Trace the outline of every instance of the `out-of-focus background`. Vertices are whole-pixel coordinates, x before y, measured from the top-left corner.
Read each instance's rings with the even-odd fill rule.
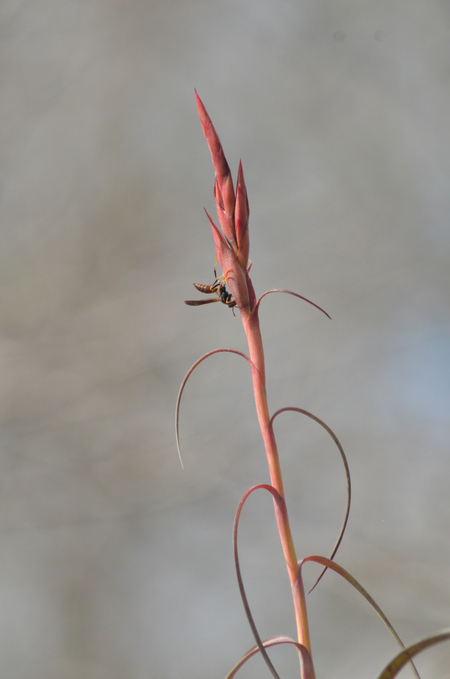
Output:
[[[231,531],[236,504],[248,486],[269,480],[253,405],[249,370],[237,356],[220,355],[201,365],[186,387],[180,419],[184,472],[177,458],[174,433],[174,403],[183,374],[202,353],[220,346],[246,350],[241,324],[224,305],[188,308],[182,300],[199,297],[191,283],[213,281],[214,247],[203,206],[213,213],[213,169],[195,109],[194,86],[211,114],[234,174],[242,157],[249,195],[252,273],[257,294],[274,287],[293,289],[327,309],[333,321],[293,297],[269,295],[261,305],[271,409],[293,405],[308,409],[332,426],[347,452],[355,488],[348,532],[337,558],[372,593],[407,643],[450,624],[450,5],[447,0],[230,0],[5,0],[0,7],[1,100],[0,353],[0,574],[1,676],[6,679],[199,679],[223,676],[253,643],[239,599],[232,562]],[[298,555],[329,554],[341,522],[345,496],[344,474],[330,437],[301,415],[284,414],[276,425]],[[308,597],[317,677],[375,678],[397,649],[369,606],[333,573]],[[261,636],[295,633],[289,590],[269,497],[253,496],[244,512],[240,538],[243,573]],[[417,660],[425,678],[450,678],[450,649],[442,645]],[[299,676],[293,648],[277,648],[271,655],[282,677]],[[242,677],[269,676],[260,659],[253,660]],[[319,571],[311,565],[305,573],[310,585]]]

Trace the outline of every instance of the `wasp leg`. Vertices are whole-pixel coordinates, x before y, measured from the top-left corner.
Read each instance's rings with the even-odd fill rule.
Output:
[[[214,269],[215,281],[215,283],[223,282],[220,284],[225,284],[226,282],[231,276],[227,277],[228,272],[232,269],[230,267],[226,272],[221,275],[222,276],[217,277],[216,269]]]

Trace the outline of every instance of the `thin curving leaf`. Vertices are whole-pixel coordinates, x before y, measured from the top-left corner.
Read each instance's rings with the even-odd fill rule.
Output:
[[[430,637],[422,639],[407,647],[394,658],[386,667],[378,678],[379,679],[394,679],[401,670],[412,658],[428,648],[443,641],[450,640],[450,630],[448,629],[440,632]]]
[[[337,437],[331,429],[321,419],[309,412],[303,409],[295,407],[288,407],[278,410],[272,417],[269,425],[272,429],[275,418],[281,413],[290,411],[294,412],[298,412],[314,420],[324,428],[332,438],[336,445],[340,453],[345,471],[347,488],[347,495],[346,504],[343,521],[339,533],[338,537],[331,553],[330,560],[334,558],[343,538],[349,517],[351,501],[351,481],[349,468],[345,453]],[[315,583],[308,593],[311,593],[326,572],[327,568],[325,566]]]
[[[270,638],[261,642],[264,648],[282,644],[290,644],[295,646],[299,656],[301,671],[301,679],[314,679],[314,672],[311,657],[306,647],[300,644],[289,637],[281,636]],[[254,646],[244,655],[225,678],[226,679],[234,679],[235,676],[240,668],[252,657],[261,651],[258,646]]]
[[[220,348],[211,351],[205,354],[193,364],[193,365],[189,370],[183,380],[178,394],[176,404],[175,419],[176,441],[179,459],[181,464],[181,467],[184,468],[181,453],[179,439],[179,412],[181,399],[184,389],[189,378],[197,366],[209,357],[215,354],[223,352],[228,353],[233,353],[243,357],[252,365],[252,363],[248,356],[241,352],[240,351],[228,348]]]
[[[333,561],[324,557],[313,555],[305,558],[299,562],[299,571],[301,571],[303,564],[310,561],[316,562],[328,567],[340,575],[358,591],[374,609],[400,647],[404,650],[405,646],[397,633],[379,606],[357,580],[344,569]],[[417,679],[421,679],[414,664],[410,659],[409,661]]]
[[[257,645],[257,647],[270,671],[275,679],[280,679],[264,647],[254,621],[245,591],[239,561],[237,536],[238,538],[238,529],[241,512],[244,505],[248,497],[255,491],[259,489],[264,489],[271,493],[276,503],[278,504],[280,511],[285,512],[285,503],[283,499],[276,489],[272,486],[267,484],[260,484],[247,490],[239,503],[234,522],[233,531],[233,545],[236,573],[240,594],[248,621]]]
[[[327,316],[331,321],[331,316],[323,309],[319,306],[310,300],[302,296],[295,292],[284,289],[274,289],[267,291],[261,295],[257,301],[253,312],[256,313],[260,303],[263,298],[267,295],[273,293],[283,293],[291,295],[296,297],[308,303],[316,308]]]

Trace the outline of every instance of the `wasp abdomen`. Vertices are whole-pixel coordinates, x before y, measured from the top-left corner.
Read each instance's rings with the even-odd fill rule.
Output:
[[[206,294],[211,294],[215,292],[216,292],[217,287],[214,283],[211,287],[211,285],[201,284],[194,283],[194,287],[199,291]]]

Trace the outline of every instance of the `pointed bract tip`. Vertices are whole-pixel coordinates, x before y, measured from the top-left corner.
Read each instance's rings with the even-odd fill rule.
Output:
[[[236,238],[238,246],[238,260],[241,266],[246,268],[249,255],[249,235],[248,231],[249,211],[249,206],[247,193],[243,171],[242,162],[239,163],[238,176],[236,186],[235,224],[236,234]]]

